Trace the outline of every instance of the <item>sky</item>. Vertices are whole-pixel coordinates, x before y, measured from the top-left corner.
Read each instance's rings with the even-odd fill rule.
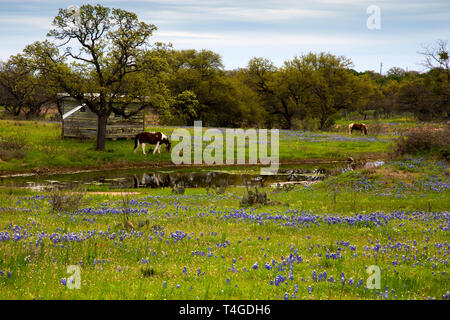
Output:
[[[343,0],[321,0],[311,1],[289,0],[186,0],[76,1],[31,0],[25,1],[0,1],[0,60],[6,61],[10,55],[20,53],[26,45],[38,40],[44,40],[59,9],[88,3],[123,9],[137,14],[140,20],[156,25],[158,29],[149,41],[171,42],[175,49],[207,49],[219,53],[227,70],[245,67],[252,57],[262,57],[270,59],[278,66],[282,66],[283,62],[309,52],[327,52],[352,59],[356,71],[372,70],[379,73],[381,62],[383,75],[391,66],[420,72],[426,69],[420,64],[424,59],[420,52],[424,46],[432,45],[437,39],[450,40],[450,0],[419,1],[415,0],[361,0],[357,1]]]

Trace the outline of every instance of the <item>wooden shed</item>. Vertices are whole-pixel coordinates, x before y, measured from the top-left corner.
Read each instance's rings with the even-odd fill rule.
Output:
[[[62,120],[62,133],[63,137],[90,138],[95,138],[97,134],[97,122],[98,118],[96,114],[92,112],[86,107],[82,107],[82,108],[71,114]],[[106,139],[124,139],[133,138],[145,129],[145,111],[141,111],[130,118],[125,118],[119,115],[112,113],[107,121],[106,135]],[[63,98],[62,107],[62,111],[63,115],[81,105],[78,100],[69,97]],[[134,106],[132,105],[127,108],[126,113],[130,112]]]

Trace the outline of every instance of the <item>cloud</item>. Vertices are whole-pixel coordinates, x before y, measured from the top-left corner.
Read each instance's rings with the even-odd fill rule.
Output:
[[[158,10],[144,11],[139,15],[145,20],[150,19],[152,23],[167,24],[179,24],[192,22],[199,23],[209,23],[213,28],[215,23],[220,22],[227,22],[232,23],[236,22],[249,23],[253,23],[257,22],[266,24],[267,23],[279,22],[284,23],[288,21],[299,21],[299,19],[316,19],[325,18],[338,15],[337,12],[329,10],[304,9],[296,8],[258,8],[236,7],[210,7],[180,8],[167,8]]]
[[[31,29],[31,30],[35,29],[50,30],[53,18],[49,17],[32,16],[14,15],[7,16],[0,16],[0,24],[14,26],[14,28],[8,28],[8,33],[11,32],[11,29],[24,28]]]
[[[355,61],[363,70],[366,65],[379,64],[380,60],[404,67],[406,62],[413,69],[421,43],[431,42],[438,38],[448,39],[450,32],[450,2],[446,0],[322,0],[310,1],[288,0],[109,0],[100,2],[106,6],[120,8],[136,13],[141,20],[155,24],[159,28],[150,41],[171,42],[177,48],[211,49],[222,55],[227,67],[244,66],[249,56],[262,56],[276,59],[281,62],[303,52],[314,51],[326,51],[336,54],[343,54]],[[0,40],[3,44],[0,53],[0,58],[8,58],[4,55],[19,52],[27,44],[45,37],[46,32],[51,29],[51,23],[59,8],[75,4],[96,3],[101,1],[71,0],[28,0],[2,2],[2,11],[0,15],[0,23],[9,28],[0,30]],[[366,28],[366,8],[370,5],[378,5],[381,9],[381,30],[371,31]]]

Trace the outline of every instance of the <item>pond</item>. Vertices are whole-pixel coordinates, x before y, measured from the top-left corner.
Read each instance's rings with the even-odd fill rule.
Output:
[[[359,168],[373,168],[383,165],[384,161],[373,161],[359,164],[345,162],[293,165],[284,165],[280,167],[276,175],[260,175],[260,168],[256,166],[236,167],[238,166],[228,167],[172,168],[128,169],[101,171],[77,172],[53,175],[30,175],[0,176],[0,185],[15,188],[24,188],[39,191],[43,191],[56,188],[70,190],[82,187],[99,186],[109,189],[152,188],[175,187],[192,188],[203,187],[259,186],[263,187],[290,184],[298,184],[309,185],[322,180],[328,176]]]

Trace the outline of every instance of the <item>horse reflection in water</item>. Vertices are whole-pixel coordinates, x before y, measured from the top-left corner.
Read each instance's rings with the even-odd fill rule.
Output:
[[[149,174],[143,173],[140,179],[135,175],[133,176],[134,180],[134,188],[145,187],[155,188],[170,187],[186,187],[184,188],[206,187],[214,185],[227,187],[230,183],[226,177],[222,177],[215,172],[207,172],[205,173],[155,173]]]
[[[189,173],[185,172],[169,173],[157,173],[159,172],[150,174],[144,173],[139,177],[136,175],[133,176],[134,184],[134,188],[147,187],[153,188],[172,187],[194,188],[213,187],[226,187],[234,185],[258,185],[263,186],[265,178],[263,177],[248,177],[244,175],[233,174],[217,172],[199,172]]]

